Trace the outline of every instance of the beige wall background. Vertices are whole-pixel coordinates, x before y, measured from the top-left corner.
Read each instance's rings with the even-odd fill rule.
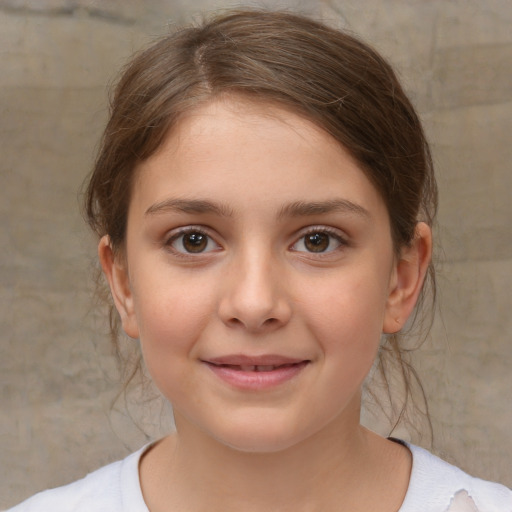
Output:
[[[0,507],[9,506],[43,488],[67,483],[106,463],[119,458],[161,432],[159,406],[142,408],[131,405],[126,413],[122,401],[110,408],[119,387],[104,323],[94,304],[92,274],[96,248],[79,215],[77,192],[91,165],[94,149],[106,117],[106,87],[122,63],[134,51],[175,24],[187,21],[202,11],[240,4],[221,0],[0,0],[0,213],[3,221],[0,236],[0,323],[2,335],[0,350]],[[432,142],[441,193],[438,239],[443,248],[439,270],[440,310],[431,336],[417,358],[431,405],[435,434],[435,451],[474,474],[512,486],[512,228],[512,3],[508,0],[304,0],[300,2],[264,2],[268,6],[282,6],[314,14],[362,35],[396,65],[422,116]],[[129,419],[135,415],[142,430]]]

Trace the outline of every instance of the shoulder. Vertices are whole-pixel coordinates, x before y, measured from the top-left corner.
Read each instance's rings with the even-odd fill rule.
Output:
[[[502,485],[472,477],[458,468],[442,460],[425,450],[413,445],[407,445],[413,456],[413,464],[409,487],[400,512],[414,512],[418,511],[435,512],[512,512],[512,491]]]
[[[128,456],[123,460],[115,462],[89,474],[85,478],[64,486],[41,492],[9,510],[6,512],[70,512],[149,512],[143,501],[138,472],[138,462],[146,447]]]

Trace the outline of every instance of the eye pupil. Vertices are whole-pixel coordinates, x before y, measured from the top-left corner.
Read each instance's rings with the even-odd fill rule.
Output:
[[[304,243],[308,251],[315,252],[322,252],[326,250],[329,246],[329,236],[324,233],[315,233],[306,235]]]
[[[208,240],[207,241],[207,236],[201,233],[188,233],[183,236],[183,245],[185,249],[189,252],[194,253],[202,252],[206,248]]]

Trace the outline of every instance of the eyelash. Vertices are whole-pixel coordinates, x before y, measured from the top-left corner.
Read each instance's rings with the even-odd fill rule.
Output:
[[[325,226],[312,226],[302,233],[290,247],[292,251],[320,257],[324,257],[337,250],[348,245],[346,238],[340,235],[339,231]],[[210,253],[215,252],[215,248],[207,250],[201,250],[196,252],[188,251],[183,247],[183,250],[178,249],[173,245],[181,239],[181,244],[183,245],[183,237],[189,234],[196,234],[206,237],[206,249],[211,244],[215,244],[216,248],[222,248],[208,233],[203,227],[197,226],[187,226],[170,235],[164,242],[164,246],[170,250],[177,257],[189,258]],[[306,237],[311,235],[325,235],[329,238],[327,248],[319,251],[298,250],[296,247],[301,241],[305,244]],[[330,248],[333,238],[338,245],[334,248]]]
[[[317,257],[324,257],[332,253],[341,248],[349,246],[348,240],[340,234],[338,230],[324,226],[312,226],[302,233],[300,237],[290,246],[292,250],[310,255],[314,255]],[[327,235],[329,238],[327,250],[321,251],[311,251],[292,249],[301,241],[305,242],[306,237],[312,235],[318,235],[316,234]],[[333,239],[339,244],[335,248],[329,249]]]
[[[176,256],[186,258],[193,257],[196,255],[203,255],[215,251],[216,248],[205,251],[200,251],[196,252],[184,250],[179,250],[173,245],[181,239],[181,243],[183,246],[183,237],[190,234],[206,236],[206,247],[211,244],[214,244],[218,249],[220,246],[208,233],[204,228],[197,226],[187,226],[178,230],[177,232],[173,233],[165,240],[164,245],[169,250]]]

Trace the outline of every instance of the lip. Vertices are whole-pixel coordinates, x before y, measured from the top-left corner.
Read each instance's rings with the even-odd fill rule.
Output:
[[[252,356],[239,354],[216,357],[201,361],[220,379],[231,386],[241,389],[250,390],[265,390],[277,387],[289,381],[299,375],[311,361],[278,355],[268,355]]]

